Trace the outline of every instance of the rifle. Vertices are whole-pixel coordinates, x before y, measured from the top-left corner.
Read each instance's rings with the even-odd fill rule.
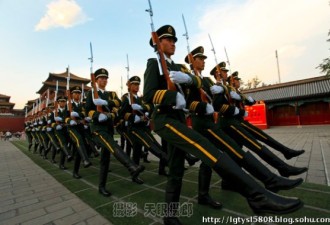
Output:
[[[197,77],[199,76],[199,72],[197,70],[195,65],[195,61],[192,54],[190,50],[189,41],[188,31],[186,25],[184,16],[182,13],[182,17],[186,33],[182,35],[186,37],[187,44],[188,56],[189,63],[192,71],[194,71],[195,76]],[[208,96],[207,95],[203,89],[204,88],[199,88],[199,90],[202,102],[208,102],[206,103],[212,102],[211,98]]]
[[[149,13],[151,21],[151,24],[150,22],[152,32],[151,32],[153,44],[154,51],[156,54],[159,68],[160,74],[160,75],[164,75],[164,77],[167,83],[167,89],[170,90],[177,91],[177,88],[175,84],[170,80],[169,75],[169,74],[166,62],[164,55],[164,53],[160,46],[160,42],[157,34],[154,28],[153,17],[153,13],[152,6],[150,0],[148,0],[149,4],[149,9],[144,10]]]
[[[92,44],[90,41],[90,49],[91,57],[87,59],[89,59],[91,63],[90,70],[91,81],[92,87],[92,98],[95,99],[99,98],[98,94],[98,90],[97,90],[95,78],[93,71],[93,55]],[[103,106],[97,105],[99,106],[95,106],[97,107],[97,111],[101,113],[104,113],[104,111],[102,107]]]
[[[67,84],[66,91],[67,99],[68,109],[70,113],[70,117],[71,119],[76,121],[76,118],[72,116],[71,115],[72,110],[73,112],[72,107],[72,102],[70,90],[70,85],[69,87],[70,81],[70,69],[68,64],[68,68],[67,72],[68,70],[67,79]]]
[[[48,107],[49,101],[49,88],[47,89],[46,104],[46,113],[47,111],[46,116],[46,122],[48,127],[48,117],[49,119],[48,115],[49,111],[48,113],[49,109]]]
[[[134,103],[134,97],[132,93],[131,92],[130,85],[131,87],[129,80],[129,66],[128,53],[127,55],[127,67],[125,67],[127,71],[127,79],[128,93],[128,97],[129,105],[135,104]],[[135,113],[134,111],[133,109],[133,113]]]
[[[217,61],[216,54],[213,44],[210,34],[208,34],[210,42],[211,42],[212,49],[211,50],[214,54],[214,56],[216,64],[216,71],[215,75],[217,82],[217,84],[222,84],[224,87],[226,84],[226,83],[220,75],[221,69]],[[225,94],[228,100],[230,105],[233,106],[234,104],[234,103],[229,93]]]

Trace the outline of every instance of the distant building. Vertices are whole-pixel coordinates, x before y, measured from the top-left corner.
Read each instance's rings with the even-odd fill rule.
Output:
[[[65,92],[66,92],[67,82],[68,68],[66,68],[66,71],[62,73],[57,74],[55,73],[49,73],[49,75],[47,79],[43,82],[41,88],[35,93],[39,94],[41,102],[40,108],[46,106],[46,100],[48,92],[49,92],[49,103],[53,102],[54,100],[56,87],[56,83],[58,80],[58,96],[62,95],[66,95]],[[70,72],[70,87],[77,86],[84,87],[84,91],[87,95],[87,93],[91,88],[86,85],[91,81],[89,79],[83,78],[76,75]],[[33,104],[37,105],[37,102],[39,102],[39,98],[31,100],[29,100],[26,104],[29,113],[27,114],[32,114]]]
[[[10,100],[11,97],[6,95],[0,94],[0,131],[8,131],[8,130],[13,133],[13,132],[22,131],[23,129],[24,117],[25,115],[24,110],[17,110],[13,109],[15,105],[15,103],[11,103]]]
[[[267,123],[271,126],[294,125],[330,124],[330,78],[323,76],[321,77],[317,77],[301,80],[273,85],[242,91],[245,95],[253,97],[257,101],[263,100],[265,102],[267,109]]]

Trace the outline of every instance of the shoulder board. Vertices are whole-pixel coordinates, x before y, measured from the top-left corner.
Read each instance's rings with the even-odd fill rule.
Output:
[[[215,84],[211,77],[203,77],[206,78],[213,86]]]

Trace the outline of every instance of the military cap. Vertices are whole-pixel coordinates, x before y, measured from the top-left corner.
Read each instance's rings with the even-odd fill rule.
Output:
[[[233,72],[231,76],[234,77],[232,78],[236,80],[240,80],[242,79],[238,77],[238,71],[234,71],[236,72]]]
[[[221,62],[218,64],[221,70],[224,71],[229,71],[226,67],[226,63],[225,62]],[[216,65],[210,72],[211,75],[215,75],[216,73],[216,69],[217,71],[216,67]]]
[[[129,83],[134,84],[140,84],[141,79],[137,76],[134,76],[129,79]]]
[[[67,97],[63,96],[58,96],[56,100],[59,101],[67,101]]]
[[[196,57],[200,57],[205,59],[208,57],[204,55],[204,48],[201,46],[200,46],[191,51],[191,53],[194,58]],[[188,54],[185,58],[185,62],[188,63],[189,63]]]
[[[70,88],[70,93],[82,93],[82,90],[80,86],[75,86]]]
[[[46,111],[46,107],[43,107],[41,111]]]
[[[53,102],[51,103],[49,103],[48,106],[50,108],[56,107],[55,106]]]
[[[100,77],[104,77],[108,78],[108,71],[106,69],[102,68],[101,68],[97,70],[96,70],[94,74],[95,78],[96,79]]]
[[[165,25],[161,27],[156,31],[156,32],[158,36],[159,40],[163,38],[172,37],[175,41],[176,43],[177,39],[175,29],[170,25]],[[154,46],[153,45],[152,37],[149,42],[150,46]]]

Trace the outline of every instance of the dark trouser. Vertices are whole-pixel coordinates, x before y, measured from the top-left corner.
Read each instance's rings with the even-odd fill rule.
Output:
[[[109,170],[110,158],[110,152],[106,149],[102,147],[100,161],[100,165],[99,182],[99,187],[105,187],[106,185],[107,179],[107,175]]]
[[[74,144],[78,153],[80,154],[80,156],[84,161],[85,162],[89,162],[88,155],[87,157],[86,143],[83,136],[83,128],[81,127],[70,127],[69,129],[68,127],[68,132],[72,141]]]
[[[25,131],[26,135],[29,145],[28,149],[30,152],[30,149],[32,145],[32,141],[33,137],[32,136],[31,131],[26,131],[26,133]]]
[[[78,149],[77,150],[77,146],[74,145],[73,147],[74,151],[74,163],[73,174],[78,174],[79,172],[80,165],[81,161],[81,154],[80,156]]]

